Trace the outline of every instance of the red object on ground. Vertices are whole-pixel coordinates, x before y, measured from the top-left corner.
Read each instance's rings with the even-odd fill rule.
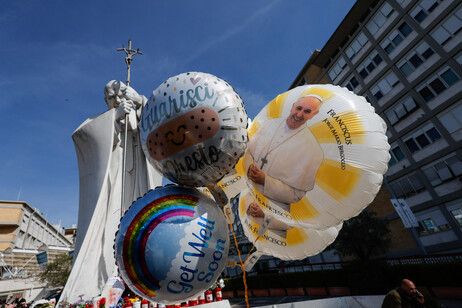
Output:
[[[133,307],[132,303],[129,301],[127,302],[126,302],[124,307],[126,308],[131,307]]]
[[[214,302],[213,301],[213,294],[211,290],[207,290],[205,293],[205,299],[206,303]]]
[[[205,293],[202,293],[199,297],[198,299],[199,305],[205,304]]]
[[[194,300],[189,300],[189,302],[188,302],[190,307],[193,306],[199,305],[198,304],[198,299],[192,299]]]
[[[215,289],[214,288],[215,297],[215,301],[222,301],[222,289],[217,285]]]
[[[141,308],[149,308],[149,301],[145,299],[144,298],[141,302]]]

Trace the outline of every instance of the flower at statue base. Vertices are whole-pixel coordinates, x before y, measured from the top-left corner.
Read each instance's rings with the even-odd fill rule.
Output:
[[[98,307],[100,308],[104,308],[106,303],[106,299],[107,298],[103,297],[98,301]]]

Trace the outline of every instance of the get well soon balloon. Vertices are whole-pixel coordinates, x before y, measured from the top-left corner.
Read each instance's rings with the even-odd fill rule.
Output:
[[[358,214],[373,200],[381,185],[389,158],[389,149],[384,121],[375,113],[373,107],[362,97],[358,96],[344,88],[330,85],[310,85],[295,88],[278,96],[272,101],[258,114],[249,130],[250,138],[245,156],[236,166],[235,178],[247,176],[247,182],[250,192],[265,214],[291,226],[302,228],[324,229],[336,225]]]
[[[133,204],[122,218],[115,242],[115,257],[121,276],[132,291],[143,297],[153,301],[166,304],[170,303],[181,302],[200,295],[214,283],[220,275],[226,263],[229,247],[229,238],[227,225],[222,212],[211,199],[193,188],[176,186],[167,186],[152,190]]]
[[[196,72],[188,72],[170,78],[156,89],[143,109],[140,127],[140,133],[143,149],[150,162],[170,180],[177,183],[192,186],[204,186],[218,182],[225,174],[229,172],[244,153],[248,139],[247,130],[247,115],[241,98],[227,82],[215,76],[209,74]]]

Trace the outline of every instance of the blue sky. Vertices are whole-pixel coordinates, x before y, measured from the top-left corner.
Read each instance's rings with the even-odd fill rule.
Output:
[[[52,223],[67,226],[77,223],[78,203],[78,168],[71,134],[87,117],[106,111],[103,89],[108,80],[117,79],[124,81],[126,77],[125,53],[115,51],[131,39],[134,49],[139,48],[144,54],[135,56],[132,65],[131,84],[139,93],[149,97],[156,87],[170,77],[184,72],[195,71],[210,73],[228,81],[243,98],[249,117],[253,118],[277,94],[286,91],[315,49],[321,49],[354,4],[354,0],[330,0],[216,1],[209,0],[185,1],[135,1],[5,0],[0,2],[0,60],[0,111],[2,115],[0,135],[0,200],[16,200],[25,201],[40,211]]]

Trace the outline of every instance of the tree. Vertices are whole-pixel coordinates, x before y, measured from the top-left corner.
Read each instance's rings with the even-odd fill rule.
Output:
[[[390,233],[388,226],[388,222],[382,219],[376,217],[375,212],[366,210],[355,217],[344,222],[341,230],[334,244],[334,246],[338,252],[345,256],[351,256],[360,260],[368,260],[373,253],[388,248],[391,242]]]
[[[43,272],[41,272],[39,276],[41,281],[46,282],[51,286],[59,287],[64,286],[70,274],[72,266],[72,261],[73,257],[67,254],[60,254],[54,261],[49,263],[45,268]]]

